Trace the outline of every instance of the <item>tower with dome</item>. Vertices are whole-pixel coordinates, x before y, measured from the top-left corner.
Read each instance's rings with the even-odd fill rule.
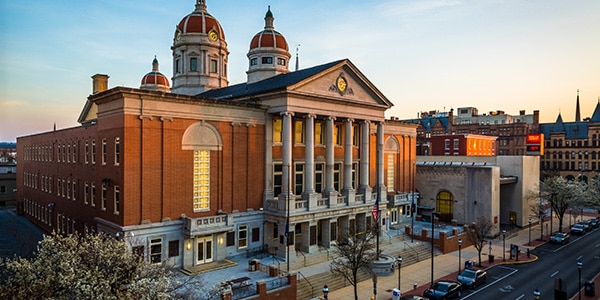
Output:
[[[86,100],[79,118],[80,126],[18,137],[19,167],[17,195],[19,211],[46,232],[58,231],[66,234],[91,230],[125,238],[130,246],[148,261],[190,270],[197,266],[244,256],[250,253],[273,255],[286,263],[281,266],[288,272],[303,263],[302,256],[319,255],[346,232],[361,232],[373,224],[372,212],[376,200],[383,213],[379,219],[382,224],[396,225],[411,216],[411,201],[419,195],[412,190],[415,164],[416,125],[385,119],[385,112],[394,105],[349,59],[341,59],[294,71],[289,70],[290,54],[286,38],[275,29],[271,6],[266,10],[264,28],[249,38],[247,81],[230,85],[227,76],[229,50],[221,24],[208,12],[205,0],[196,0],[194,10],[176,23],[172,44],[173,74],[171,82],[159,71],[158,58],[152,61],[152,70],[144,75],[139,87],[108,86],[108,75],[93,75],[93,93]]]

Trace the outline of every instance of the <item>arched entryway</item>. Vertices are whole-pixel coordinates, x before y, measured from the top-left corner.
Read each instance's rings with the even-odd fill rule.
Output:
[[[436,210],[440,213],[439,220],[445,222],[450,222],[453,218],[453,209],[454,197],[450,192],[446,191],[442,191],[437,194],[436,199]]]

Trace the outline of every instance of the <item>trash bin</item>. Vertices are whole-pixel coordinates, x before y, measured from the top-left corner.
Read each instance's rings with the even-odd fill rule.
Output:
[[[584,283],[584,295],[587,296],[595,296],[595,283],[591,280]]]
[[[470,269],[472,266],[472,261],[468,260],[466,262],[465,260],[464,267],[466,269]]]
[[[490,264],[494,263],[494,257],[496,256],[492,255],[488,255],[489,259],[488,261]]]
[[[256,261],[254,260],[249,260],[248,265],[249,263],[248,270],[249,271],[251,272],[256,271]]]
[[[392,290],[392,300],[400,300],[401,294],[400,290],[395,288],[393,289]]]

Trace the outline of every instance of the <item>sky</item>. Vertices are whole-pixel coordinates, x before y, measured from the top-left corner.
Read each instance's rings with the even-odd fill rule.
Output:
[[[248,63],[246,56],[251,38],[264,27],[264,17],[269,4],[275,18],[275,29],[285,36],[293,56],[298,52],[301,69],[347,58],[395,105],[385,115],[413,120],[422,111],[447,111],[461,107],[476,107],[480,114],[498,110],[511,114],[539,110],[541,122],[554,122],[560,112],[565,122],[574,121],[577,89],[580,94],[581,114],[583,118],[591,116],[600,96],[600,1],[596,0],[335,0],[225,1],[207,0],[207,9],[223,26],[229,51],[228,73],[230,84],[245,82]],[[98,73],[109,75],[109,88],[118,86],[139,87],[141,78],[149,71],[155,54],[160,63],[160,71],[168,77],[172,77],[172,55],[170,49],[177,23],[194,9],[195,0],[107,0],[87,1],[65,0],[22,0],[16,1],[0,0],[0,141],[15,141],[17,137],[58,129],[78,126],[77,119],[92,88],[91,76]]]

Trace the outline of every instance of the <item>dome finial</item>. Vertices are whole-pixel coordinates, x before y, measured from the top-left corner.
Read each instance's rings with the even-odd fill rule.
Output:
[[[201,11],[205,12],[207,11],[206,6],[206,0],[197,0],[196,6],[195,10],[197,11]]]
[[[271,30],[275,29],[274,28],[274,17],[270,9],[270,4],[268,7],[268,10],[265,16],[265,25],[264,29]]]
[[[156,57],[156,56],[155,54],[154,59],[152,63],[152,71],[157,72],[159,72],[159,65],[158,61]]]

